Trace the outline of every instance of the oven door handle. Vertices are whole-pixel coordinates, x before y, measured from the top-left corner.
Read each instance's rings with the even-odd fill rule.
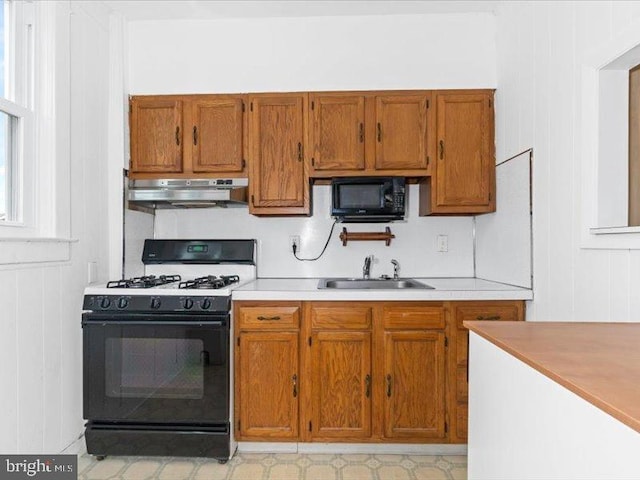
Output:
[[[150,320],[146,321],[138,320],[83,320],[81,325],[114,326],[179,326],[217,326],[221,327],[225,325],[223,321],[174,321]]]

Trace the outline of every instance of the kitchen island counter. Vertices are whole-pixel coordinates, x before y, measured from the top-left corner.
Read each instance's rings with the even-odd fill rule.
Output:
[[[416,278],[414,279],[433,287],[435,289],[418,289],[412,288],[391,290],[361,289],[318,289],[319,278],[260,278],[234,290],[232,300],[266,300],[317,301],[444,301],[471,300],[530,300],[533,296],[531,290],[511,285],[474,278]]]
[[[464,325],[470,330],[469,361],[469,394],[468,479],[473,480],[519,478],[526,479],[620,479],[637,480],[640,476],[640,461],[637,454],[640,445],[640,323],[552,322],[487,322],[465,321]]]

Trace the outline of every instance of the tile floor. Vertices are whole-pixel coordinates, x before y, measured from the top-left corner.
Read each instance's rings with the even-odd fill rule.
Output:
[[[199,458],[153,457],[109,457],[99,462],[86,453],[78,457],[79,480],[141,480],[145,479],[172,480],[438,480],[466,480],[466,456],[375,455],[365,454],[336,455],[332,454],[274,454],[238,453],[227,464],[221,465],[209,459]]]

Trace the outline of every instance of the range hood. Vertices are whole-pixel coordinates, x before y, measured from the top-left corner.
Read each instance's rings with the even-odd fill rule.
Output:
[[[137,209],[199,208],[214,207],[241,207],[247,205],[247,194],[248,178],[234,178],[232,179],[138,179],[129,181],[127,196],[130,208]]]

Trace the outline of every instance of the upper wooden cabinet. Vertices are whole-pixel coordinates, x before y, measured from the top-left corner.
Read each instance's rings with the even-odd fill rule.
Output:
[[[360,171],[365,169],[365,97],[361,95],[336,94],[310,94],[310,143],[312,150],[312,167],[314,171],[329,171],[334,170]]]
[[[223,176],[234,177],[246,175],[246,167],[244,157],[245,131],[243,113],[243,95],[181,95],[177,96],[135,96],[130,98],[130,131],[131,155],[130,178],[186,178]]]
[[[197,173],[242,172],[244,168],[243,151],[243,102],[241,98],[224,97],[199,100],[194,101],[191,105],[192,121],[193,171]]]
[[[250,213],[258,215],[267,214],[309,214],[309,184],[304,155],[306,124],[305,118],[307,99],[307,94],[250,95],[249,148],[250,167],[249,174],[250,201],[249,208]]]
[[[310,109],[309,120],[310,125],[309,142],[311,150],[310,167],[310,176],[316,178],[369,175],[420,176],[430,175],[430,158],[435,147],[434,136],[435,118],[431,101],[432,93],[428,91],[395,91],[371,92],[330,92],[309,94]]]
[[[413,95],[381,95],[375,97],[376,105],[376,129],[375,170],[425,170],[422,175],[427,174],[426,170],[428,161],[427,145],[428,127],[428,110],[430,94],[425,93]]]
[[[420,214],[462,214],[495,212],[495,157],[494,132],[493,91],[452,91],[436,93],[437,122],[436,120],[437,142],[436,167],[433,176],[421,184]]]
[[[183,169],[183,101],[176,97],[135,97],[131,99],[130,108],[130,134],[131,162],[130,169],[132,174],[141,173],[157,173],[166,175],[168,173],[181,173]]]

